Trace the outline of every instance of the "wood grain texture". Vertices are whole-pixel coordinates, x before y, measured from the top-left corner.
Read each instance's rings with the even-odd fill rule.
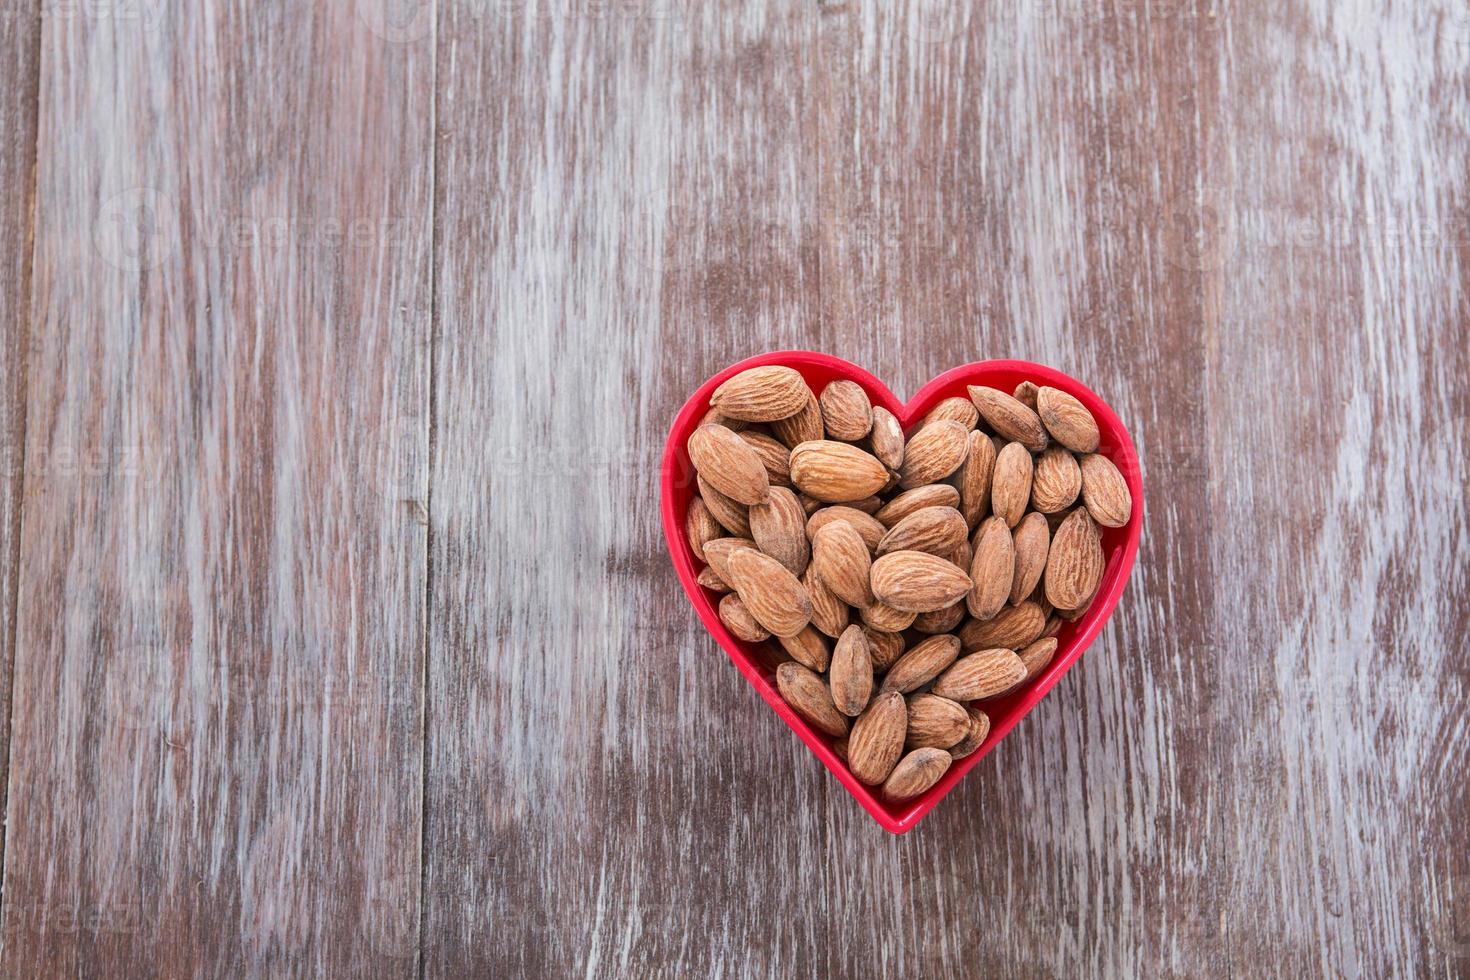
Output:
[[[385,41],[348,5],[130,5],[137,17],[75,4],[43,20],[34,293],[4,905],[5,973],[10,976],[413,976],[420,867],[421,724],[432,161],[433,53]]]
[[[29,342],[29,309],[37,100],[39,16],[38,5],[17,4],[0,17],[0,120],[0,175],[0,704],[5,718],[0,731],[0,785],[9,784],[4,778],[9,756],[9,713],[15,632],[15,609],[20,535],[22,480],[24,460],[26,348]],[[0,810],[4,806],[0,789]]]

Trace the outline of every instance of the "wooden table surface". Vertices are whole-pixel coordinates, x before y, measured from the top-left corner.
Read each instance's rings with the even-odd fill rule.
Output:
[[[1037,0],[1033,3],[350,0],[328,3],[3,0],[0,24],[0,691],[8,699],[1,964],[6,977],[1470,976],[1470,497],[1470,11],[1461,0]],[[788,346],[824,350],[868,366],[904,396],[948,366],[1012,356],[1055,364],[1108,397],[1139,442],[1150,500],[1140,560],[1122,604],[1096,644],[1052,694],[913,834],[882,832],[751,691],[687,608],[661,542],[657,463],[671,415],[700,381],[742,356]]]

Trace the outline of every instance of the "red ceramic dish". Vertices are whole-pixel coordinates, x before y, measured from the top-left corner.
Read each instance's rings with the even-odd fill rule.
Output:
[[[1095,638],[1119,601],[1138,552],[1143,514],[1143,489],[1137,452],[1124,426],[1108,405],[1081,383],[1051,368],[1029,362],[1010,360],[977,362],[951,370],[927,383],[905,406],[869,372],[838,358],[814,352],[788,351],[761,355],[728,367],[699,388],[678,413],[668,438],[661,471],[661,510],[665,534],[675,570],[691,602],[706,627],[767,704],[786,722],[857,800],[888,831],[901,834],[913,828],[1058,682]],[[1054,387],[1076,396],[1092,413],[1102,434],[1099,451],[1117,465],[1132,492],[1133,506],[1130,524],[1118,529],[1102,529],[1106,567],[1098,595],[1088,612],[1078,622],[1062,626],[1057,654],[1046,670],[1032,683],[1005,697],[978,704],[993,721],[989,736],[980,749],[955,764],[935,786],[917,798],[895,803],[884,800],[876,788],[861,784],[833,752],[830,739],[795,714],[775,690],[773,656],[760,644],[741,642],[725,628],[717,613],[718,597],[699,586],[696,579],[703,564],[695,556],[684,533],[685,514],[696,487],[686,448],[687,440],[708,408],[714,388],[740,371],[774,363],[798,369],[816,394],[831,380],[849,379],[863,387],[873,403],[891,410],[906,430],[945,397],[967,396],[966,385],[986,385],[1009,393],[1023,380]]]

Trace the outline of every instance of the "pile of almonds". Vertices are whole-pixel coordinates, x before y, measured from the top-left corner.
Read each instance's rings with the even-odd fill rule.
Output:
[[[704,567],[698,582],[719,596],[720,620],[741,641],[773,643],[778,690],[796,712],[829,737],[855,777],[892,800],[909,799],[933,787],[953,762],[980,748],[991,720],[971,703],[1003,696],[1038,676],[1053,659],[1062,622],[1080,619],[1098,590],[1105,565],[1099,526],[1120,527],[1129,521],[1133,500],[1114,463],[1098,453],[1097,422],[1077,399],[1059,390],[1023,382],[1012,394],[977,385],[936,405],[906,437],[897,419],[850,380],[833,381],[815,398],[800,373],[786,366],[745,370],[716,388],[711,407],[687,445],[700,491],[687,510],[687,540]]]

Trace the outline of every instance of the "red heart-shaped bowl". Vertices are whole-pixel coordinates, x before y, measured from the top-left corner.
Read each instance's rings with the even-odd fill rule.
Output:
[[[1081,656],[1116,607],[1137,556],[1143,515],[1143,488],[1137,452],[1124,426],[1108,405],[1085,385],[1047,366],[1016,360],[981,361],[953,369],[929,382],[905,406],[872,374],[839,358],[814,352],[790,351],[761,355],[730,366],[702,385],[679,411],[667,440],[661,474],[661,513],[673,565],[692,604],[706,626],[754,688],[873,817],[890,832],[903,834],[914,827],[1045,695]],[[780,696],[774,682],[774,658],[764,645],[741,642],[728,631],[717,614],[718,596],[696,584],[701,564],[694,554],[685,534],[685,513],[696,488],[686,443],[709,407],[711,395],[719,385],[740,371],[773,363],[798,369],[816,394],[832,380],[845,379],[859,383],[874,404],[887,407],[907,430],[944,397],[967,396],[966,385],[987,385],[1010,393],[1022,380],[1057,388],[1076,396],[1093,414],[1101,433],[1099,452],[1111,459],[1124,476],[1133,498],[1131,521],[1123,528],[1101,530],[1106,567],[1097,596],[1084,617],[1061,628],[1057,653],[1047,669],[1031,683],[1004,697],[979,703],[993,722],[988,738],[978,750],[954,764],[935,786],[917,798],[893,803],[857,780],[833,751],[830,738],[796,715]]]

